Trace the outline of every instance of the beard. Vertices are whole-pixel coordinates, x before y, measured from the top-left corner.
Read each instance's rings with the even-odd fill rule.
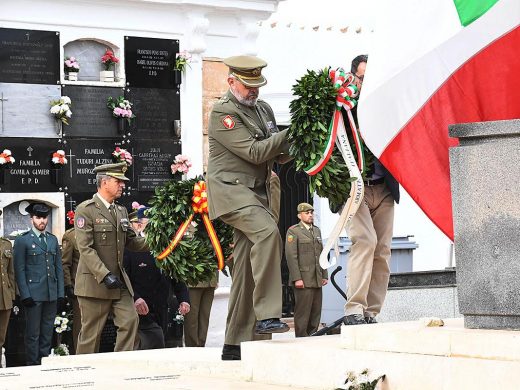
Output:
[[[250,90],[246,96],[243,96],[239,94],[235,87],[230,87],[231,91],[237,100],[242,104],[249,107],[252,107],[256,105],[258,98],[258,94],[255,92],[251,91]]]

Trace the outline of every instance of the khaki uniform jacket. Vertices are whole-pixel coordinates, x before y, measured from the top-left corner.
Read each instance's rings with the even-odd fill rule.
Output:
[[[269,181],[274,160],[283,153],[288,153],[289,145],[286,139],[286,130],[278,132],[273,111],[267,103],[259,100],[255,107],[248,107],[239,103],[229,90],[226,95],[216,102],[210,115],[208,131],[209,141],[209,156],[207,176],[209,215],[212,219],[247,206],[261,206],[270,212],[270,194]]]
[[[192,288],[216,288],[218,284],[218,272],[208,281],[204,281],[192,286],[192,285],[187,286],[191,289]]]
[[[126,208],[116,203],[116,221],[96,194],[93,198],[82,203],[77,207],[75,217],[75,231],[77,244],[80,255],[75,284],[75,292],[77,296],[107,299],[121,299],[121,289],[109,289],[104,285],[103,280],[110,271],[122,280],[133,296],[133,291],[130,280],[123,267],[123,257],[125,247],[132,251],[140,252],[149,250],[144,238],[138,237],[130,225]]]
[[[291,285],[297,280],[303,280],[305,288],[315,288],[322,287],[322,279],[328,279],[328,272],[319,266],[319,258],[323,247],[320,228],[313,225],[314,238],[308,229],[301,222],[290,227],[287,231],[285,249],[285,254],[290,274],[290,279]]]
[[[15,298],[15,285],[14,264],[12,252],[12,243],[7,239],[0,237],[0,267],[1,275],[0,298],[0,310],[10,310],[13,306],[13,301]]]
[[[75,228],[67,229],[62,238],[62,258],[64,278],[64,286],[73,286],[74,288],[79,260],[80,256],[76,241],[75,232]]]

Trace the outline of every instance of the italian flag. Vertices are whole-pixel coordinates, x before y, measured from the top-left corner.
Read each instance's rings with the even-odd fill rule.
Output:
[[[449,147],[457,145],[458,141],[448,137],[448,124],[514,119],[520,116],[520,0],[396,0],[380,5],[381,23],[376,24],[374,45],[370,52],[358,109],[358,115],[361,134],[370,149],[390,171],[427,215],[447,236],[453,240],[453,230],[448,153]]]

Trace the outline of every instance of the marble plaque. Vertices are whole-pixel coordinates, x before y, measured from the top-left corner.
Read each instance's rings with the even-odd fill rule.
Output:
[[[59,39],[59,33],[55,31],[43,31],[5,28],[0,28],[0,81],[11,83],[46,84],[55,85],[60,83],[60,61],[59,52],[60,48]]]
[[[99,72],[105,70],[100,60],[105,53],[107,46],[94,40],[78,40],[76,41],[70,42],[64,47],[65,57],[75,57],[80,65],[80,70],[78,74],[78,81],[99,81],[100,76]]]
[[[125,69],[127,85],[131,87],[159,88],[170,89],[176,89],[177,85],[173,81],[173,75],[172,70],[175,62],[176,54],[179,50],[179,44],[178,40],[135,37],[125,37]]]
[[[27,138],[5,138],[1,140],[3,148],[11,150],[15,162],[11,167],[6,185],[2,186],[2,192],[57,192],[60,186],[54,183],[51,175],[53,166],[51,163],[52,153],[59,149],[62,149],[62,144],[55,139]]]
[[[174,90],[143,88],[127,88],[125,95],[133,104],[133,107],[136,117],[132,124],[132,128],[131,132],[133,137],[142,138],[153,138],[174,139],[174,120],[180,119],[180,96]]]
[[[69,126],[64,126],[64,137],[71,137],[108,138],[113,137],[118,137],[118,127],[117,119],[112,116],[112,112],[107,106],[107,100],[109,96],[116,98],[124,93],[122,88],[116,88],[67,85],[63,87],[63,95],[69,96],[72,101],[72,110],[73,114]]]
[[[177,142],[165,140],[141,140],[131,147],[131,152],[134,157],[134,165],[132,173],[133,182],[139,192],[145,191],[154,192],[156,187],[161,185],[168,181],[173,179],[170,167],[176,155],[181,153],[181,145]]]
[[[11,234],[16,231],[26,230],[32,227],[30,216],[25,210],[28,205],[34,201],[32,200],[23,200],[25,201],[16,202],[9,205],[3,209],[4,235],[10,238],[14,238],[15,237]],[[45,231],[52,232],[52,213],[50,213],[48,217],[48,224]]]
[[[6,83],[0,83],[0,137],[34,137],[49,138],[58,137],[57,132],[56,119],[50,112],[50,101],[57,100],[61,97],[61,86],[57,85],[24,84]]]

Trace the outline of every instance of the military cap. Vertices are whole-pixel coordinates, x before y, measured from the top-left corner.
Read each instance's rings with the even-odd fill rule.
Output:
[[[266,78],[261,74],[262,68],[266,67],[267,63],[259,57],[242,55],[244,56],[235,56],[224,59],[224,64],[229,67],[229,73],[237,78],[243,85],[250,87],[259,87],[264,86],[267,82]]]
[[[130,213],[129,214],[129,221],[132,222],[138,222],[138,210],[135,210]]]
[[[47,217],[51,210],[51,208],[45,204],[43,203],[35,202],[37,203],[32,203],[25,208],[25,211],[29,213],[31,216],[46,217]]]
[[[308,203],[300,203],[297,207],[297,211],[298,213],[310,211],[310,210],[314,210],[313,206]]]
[[[150,208],[148,207],[140,207],[137,211],[137,213],[138,219],[147,218],[146,214],[145,216],[145,211],[146,211]]]
[[[131,180],[124,175],[127,170],[129,166],[124,162],[119,163],[107,164],[96,166],[93,171],[97,174],[101,174],[113,177],[120,180],[128,181]]]

